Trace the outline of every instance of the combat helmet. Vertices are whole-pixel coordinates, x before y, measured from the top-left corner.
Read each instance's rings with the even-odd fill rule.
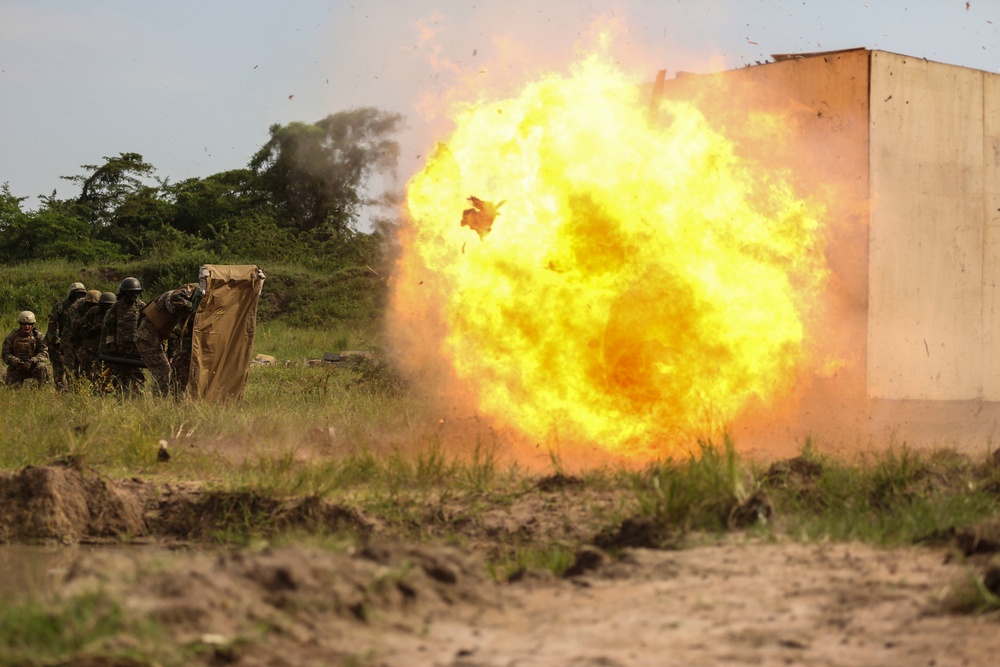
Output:
[[[86,304],[95,304],[99,303],[100,298],[101,294],[100,290],[95,289],[87,291],[85,297],[84,295],[83,302]]]
[[[134,277],[127,277],[122,280],[118,288],[118,293],[131,292],[142,292],[142,287],[140,281]]]
[[[18,317],[18,323],[23,325],[24,324],[36,324],[36,319],[35,314],[31,311],[22,311]]]
[[[99,303],[103,305],[104,304],[112,304],[116,303],[117,299],[116,295],[111,292],[103,292],[100,296]]]
[[[83,283],[79,282],[73,282],[69,287],[68,293],[68,297],[72,297],[73,295],[78,293],[82,296],[87,291]]]

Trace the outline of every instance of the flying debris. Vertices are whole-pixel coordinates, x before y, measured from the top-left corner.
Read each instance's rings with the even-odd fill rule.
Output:
[[[477,232],[481,240],[491,231],[493,222],[499,214],[499,209],[507,200],[503,200],[496,204],[483,200],[471,195],[468,199],[472,204],[474,208],[464,209],[462,216],[461,226],[466,226]]]

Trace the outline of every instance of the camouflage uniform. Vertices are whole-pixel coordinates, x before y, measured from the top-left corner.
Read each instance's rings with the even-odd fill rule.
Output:
[[[63,364],[67,372],[75,378],[88,377],[89,363],[80,347],[83,339],[83,321],[91,311],[97,308],[97,300],[100,295],[99,291],[93,290],[82,299],[78,300],[68,308],[66,327],[62,331],[61,345],[63,356]]]
[[[65,370],[61,348],[61,341],[64,324],[68,315],[67,311],[70,306],[84,295],[86,291],[81,284],[78,290],[71,284],[70,293],[67,298],[56,303],[50,312],[45,339],[52,365],[55,385],[57,389],[66,389]]]
[[[141,361],[138,351],[135,345],[134,338],[140,314],[146,304],[136,296],[134,300],[130,297],[123,295],[108,310],[103,321],[98,355],[108,355]],[[146,382],[141,366],[108,361],[113,385],[119,389],[133,394]]]
[[[76,357],[85,376],[92,382],[96,382],[101,372],[103,365],[98,358],[104,318],[112,304],[102,302],[98,305],[93,305],[87,308],[86,312],[74,333],[76,337],[75,345]]]
[[[167,355],[173,368],[175,389],[180,396],[186,393],[190,372],[193,326],[194,317],[190,315],[177,323],[170,335],[167,348]]]
[[[24,334],[20,326],[7,335],[3,343],[0,357],[7,366],[5,381],[7,385],[15,386],[23,384],[26,379],[33,378],[40,385],[48,382],[50,378],[50,371],[47,364],[48,358],[47,348],[43,336],[33,325],[29,334]]]
[[[174,373],[165,351],[165,345],[172,330],[182,319],[196,310],[200,297],[200,291],[197,283],[189,283],[177,289],[165,292],[157,297],[143,310],[135,339],[136,346],[155,382],[156,394],[163,396],[170,391]]]

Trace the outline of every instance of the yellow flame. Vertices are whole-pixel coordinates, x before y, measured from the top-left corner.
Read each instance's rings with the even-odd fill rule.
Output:
[[[525,88],[518,98],[471,105],[457,116],[455,132],[408,184],[407,201],[413,224],[396,278],[395,314],[409,313],[417,294],[430,297],[446,327],[438,340],[422,340],[450,362],[456,375],[472,390],[480,414],[538,440],[592,444],[621,455],[670,451],[681,439],[716,432],[752,404],[765,404],[789,390],[805,357],[805,319],[826,278],[818,207],[797,198],[787,182],[744,157],[690,104],[664,102],[656,122],[651,122],[649,102],[612,64],[593,56],[573,67],[569,75],[551,75]],[[489,232],[482,235],[461,223],[471,195],[492,203],[504,202]],[[429,277],[418,289],[417,275]]]

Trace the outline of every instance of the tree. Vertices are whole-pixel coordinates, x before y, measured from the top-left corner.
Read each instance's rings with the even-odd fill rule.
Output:
[[[367,107],[333,114],[313,124],[295,122],[285,125],[276,124],[269,127],[270,139],[252,158],[249,166],[258,179],[258,186],[269,195],[282,221],[300,231],[309,231],[328,226],[335,232],[355,229],[361,207],[371,200],[365,195],[369,179],[374,173],[394,171],[399,153],[398,144],[390,138],[403,121],[401,115]]]
[[[90,228],[76,213],[74,203],[56,199],[54,195],[42,198],[42,205],[37,212],[21,212],[19,203],[25,199],[14,197],[10,192],[8,184],[4,184],[0,190],[0,262],[13,263],[39,259],[63,259],[86,262],[118,255],[117,249],[114,245],[92,238]]]
[[[270,210],[269,200],[256,186],[256,176],[249,169],[237,169],[219,173],[203,178],[189,178],[174,184],[164,184],[163,193],[173,203],[172,226],[184,232],[206,239],[216,238],[224,227],[230,226],[233,221],[250,216],[257,217]]]
[[[90,171],[90,175],[65,176],[60,178],[80,184],[81,191],[76,203],[80,214],[91,226],[95,232],[111,224],[114,220],[119,208],[132,196],[142,192],[149,187],[143,182],[143,177],[151,177],[155,170],[151,165],[145,162],[139,153],[121,153],[116,157],[105,157],[103,165],[82,165],[82,169]]]

